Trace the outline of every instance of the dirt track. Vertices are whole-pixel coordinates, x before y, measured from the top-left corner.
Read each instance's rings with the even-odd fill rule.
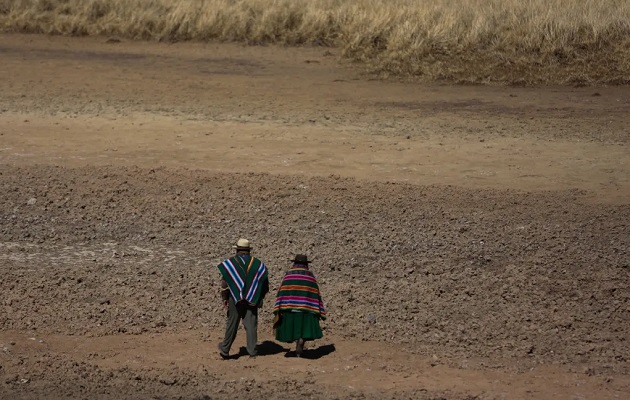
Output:
[[[290,398],[304,392],[314,398],[567,398],[626,398],[630,393],[630,234],[629,90],[625,88],[544,89],[422,86],[364,80],[320,49],[287,49],[188,44],[105,43],[101,40],[2,35],[0,39],[0,76],[0,117],[0,299],[0,398],[188,398]],[[286,359],[282,345],[272,343],[269,311],[261,322],[265,357],[220,362],[214,351],[223,323],[213,266],[230,253],[229,244],[242,235],[254,240],[257,254],[271,266],[273,287],[295,251],[312,254],[330,314],[323,340],[311,345],[311,360]]]

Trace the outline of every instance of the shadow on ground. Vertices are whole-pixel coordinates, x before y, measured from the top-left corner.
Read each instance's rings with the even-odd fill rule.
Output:
[[[258,352],[258,356],[267,356],[279,354],[284,352],[286,358],[292,358],[297,357],[295,350],[292,350],[272,341],[264,341],[257,346]],[[301,358],[313,360],[319,359],[333,353],[336,349],[334,344],[328,344],[312,349],[305,349],[302,354]],[[238,353],[229,356],[227,359],[235,360],[244,356],[248,356],[246,347],[240,347],[240,348]]]
[[[272,341],[264,341],[257,346],[258,350],[258,355],[261,356],[273,355],[289,351],[289,349],[282,346]]]
[[[268,356],[278,354],[283,352],[287,352],[290,350],[272,341],[265,341],[257,345],[258,356]],[[243,356],[248,356],[247,347],[241,346],[238,353],[229,356],[228,359],[235,360]]]
[[[333,353],[336,349],[334,344],[327,344],[329,345],[324,345],[314,349],[305,349],[302,354],[301,358],[313,360],[319,359]],[[285,357],[297,357],[295,350],[291,350],[293,351],[288,351],[285,355]]]

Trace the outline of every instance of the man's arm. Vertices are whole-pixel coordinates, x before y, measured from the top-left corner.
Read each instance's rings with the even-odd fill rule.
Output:
[[[269,291],[269,281],[270,280],[266,279],[265,280],[262,287],[261,292],[261,299],[264,298]]]

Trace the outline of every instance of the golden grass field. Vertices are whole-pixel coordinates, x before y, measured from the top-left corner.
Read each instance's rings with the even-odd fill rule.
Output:
[[[252,44],[313,45],[339,48],[343,57],[366,67],[369,72],[385,76],[467,83],[598,85],[596,84],[630,84],[630,2],[625,0],[355,0],[23,0],[0,0],[0,31],[9,32],[113,36],[132,39],[172,41],[228,41]]]

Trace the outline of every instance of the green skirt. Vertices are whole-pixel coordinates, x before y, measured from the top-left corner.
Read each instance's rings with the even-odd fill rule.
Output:
[[[321,329],[318,316],[309,312],[286,312],[281,312],[281,315],[279,324],[276,328],[275,338],[279,341],[289,343],[293,342],[301,338],[305,340],[311,340],[323,338],[323,333]]]

